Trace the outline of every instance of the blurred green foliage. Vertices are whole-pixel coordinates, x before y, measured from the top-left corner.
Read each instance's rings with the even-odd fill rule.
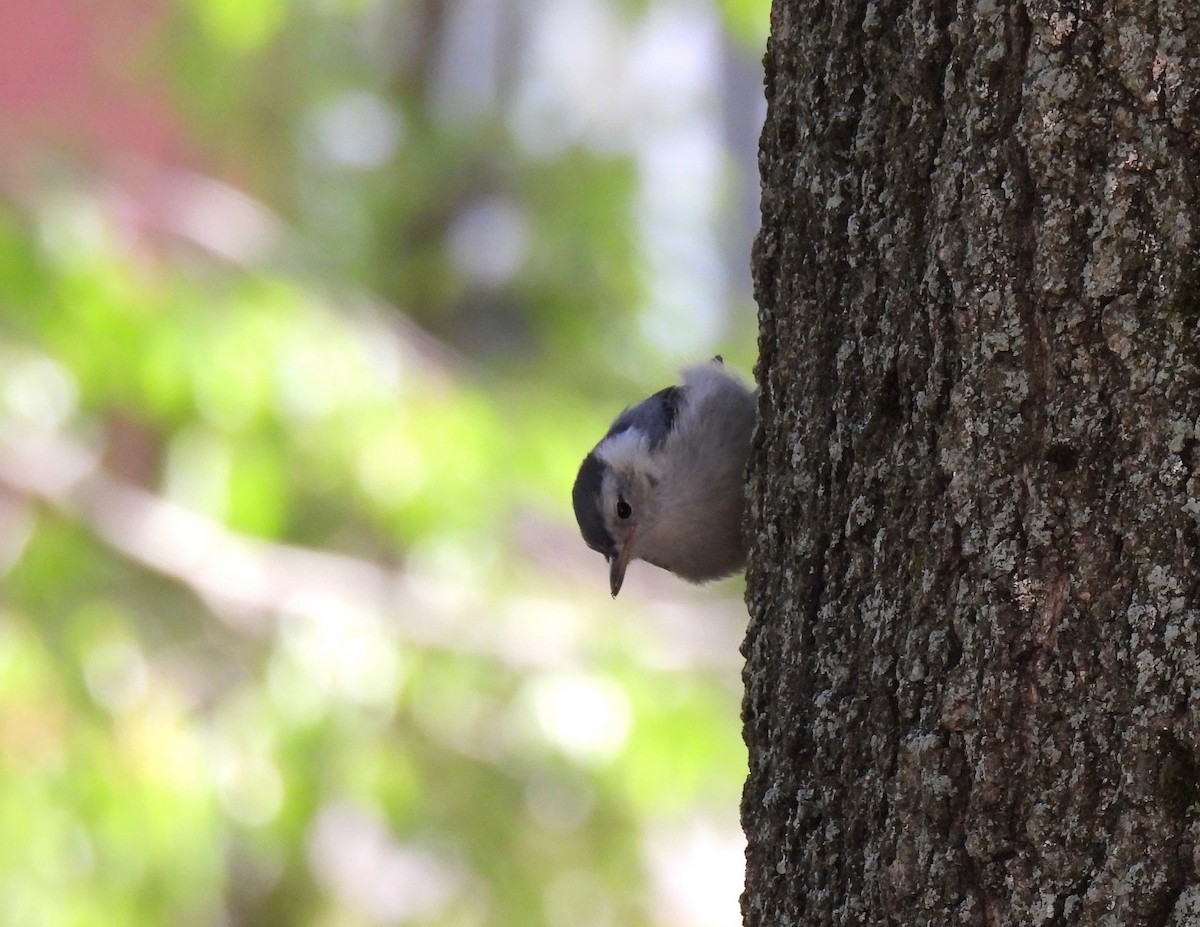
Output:
[[[663,383],[674,363],[636,333],[642,282],[635,222],[638,168],[630,152],[575,142],[537,153],[516,141],[504,102],[459,119],[438,112],[432,47],[449,10],[436,4],[385,6],[358,0],[180,0],[138,66],[171,80],[182,121],[219,186],[171,169],[130,181],[115,205],[102,168],[55,174],[0,208],[0,924],[33,925],[701,925],[663,889],[676,866],[703,904],[713,868],[688,864],[698,821],[730,834],[745,766],[738,717],[738,584],[699,592],[634,583],[617,605],[606,597],[603,564],[578,541],[566,501],[577,462],[621,403]],[[391,128],[395,150],[368,165],[313,155],[329,101]],[[472,266],[479,240],[461,229],[470,216],[521,239],[506,264]],[[728,3],[725,20],[739,36],[760,36],[765,10]],[[721,350],[746,366],[753,318],[735,324]],[[183,193],[207,209],[208,231],[177,222]],[[162,221],[131,222],[119,205],[131,198]]]

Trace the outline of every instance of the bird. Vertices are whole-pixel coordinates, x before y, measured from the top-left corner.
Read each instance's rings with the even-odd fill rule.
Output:
[[[718,357],[682,370],[679,384],[665,388],[621,412],[598,444],[584,457],[572,489],[573,508],[584,542],[608,559],[611,596],[618,596],[630,561],[640,559],[689,581],[700,583],[730,575],[744,567],[747,550],[742,515],[745,507],[745,469],[755,430],[757,401],[755,392]]]

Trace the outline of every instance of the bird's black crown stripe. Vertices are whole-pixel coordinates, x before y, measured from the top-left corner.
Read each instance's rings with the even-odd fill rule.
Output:
[[[575,515],[583,538],[589,547],[610,558],[615,551],[615,542],[606,529],[600,506],[600,495],[605,465],[593,454],[589,453],[582,463],[572,490],[572,499]]]

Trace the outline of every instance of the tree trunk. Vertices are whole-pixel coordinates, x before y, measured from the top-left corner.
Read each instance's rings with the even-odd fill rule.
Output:
[[[751,765],[742,808],[747,842],[746,925],[1179,925],[1200,923],[1200,255],[1200,6],[1193,0],[1078,2],[775,0],[766,65],[769,112],[762,139],[763,220],[754,271],[761,312],[760,427],[751,464],[751,552],[744,729]]]

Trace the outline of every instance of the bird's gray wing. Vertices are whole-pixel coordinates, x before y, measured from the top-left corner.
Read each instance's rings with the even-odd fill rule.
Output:
[[[634,427],[646,435],[651,449],[656,449],[664,442],[674,426],[676,416],[682,404],[683,392],[680,387],[672,386],[659,391],[641,402],[623,411],[617,418],[605,436],[606,439]]]

